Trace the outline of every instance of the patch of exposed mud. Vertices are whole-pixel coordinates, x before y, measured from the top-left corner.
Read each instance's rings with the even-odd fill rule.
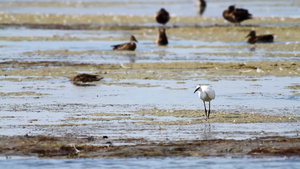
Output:
[[[47,77],[51,76],[56,77],[71,77],[77,74],[78,71],[87,72],[92,72],[105,78],[118,79],[155,79],[186,80],[200,77],[215,81],[223,78],[223,76],[235,76],[235,78],[244,78],[250,76],[259,77],[272,75],[275,76],[300,76],[299,62],[279,61],[275,62],[265,61],[260,62],[234,63],[206,62],[184,62],[162,63],[130,63],[122,65],[118,64],[105,64],[101,65],[64,63],[52,62],[6,62],[1,64],[2,68],[0,71],[0,76],[6,76],[6,78],[11,78],[8,76],[38,76]],[[17,66],[18,70],[7,70],[4,68],[11,68]]]
[[[204,111],[194,110],[166,110],[152,109],[148,109],[146,110],[140,110],[132,113],[136,113],[141,115],[164,116],[168,116],[184,118],[192,118],[189,120],[177,120],[171,121],[173,120],[163,121],[154,121],[156,120],[140,122],[142,123],[152,125],[187,125],[203,123],[209,122],[210,123],[216,123],[214,122],[223,123],[251,123],[274,122],[296,122],[300,121],[300,117],[292,116],[285,116],[265,115],[257,113],[242,113],[220,112],[211,112],[210,117],[211,118],[207,121],[204,120],[205,115]],[[199,117],[204,117],[200,120]]]
[[[50,158],[85,158],[130,157],[149,157],[186,156],[231,156],[235,157],[247,155],[260,156],[264,155],[273,156],[300,156],[300,138],[278,137],[265,137],[253,139],[239,140],[227,140],[223,139],[209,140],[202,140],[176,141],[165,143],[150,143],[145,140],[143,144],[116,146],[112,143],[115,141],[103,136],[102,138],[92,137],[73,138],[72,136],[68,137],[58,137],[36,136],[26,136],[0,136],[0,154],[4,156],[34,156]],[[127,139],[123,142],[136,142],[136,139]]]
[[[155,23],[155,18],[152,16],[125,15],[89,15],[71,14],[73,15],[65,14],[14,14],[0,13],[0,24],[65,24],[63,25],[72,24],[87,24],[93,23],[110,24],[115,23],[122,24],[126,25],[151,23]],[[232,26],[233,24],[228,23],[221,17],[205,17],[177,16],[170,20],[170,25],[177,27],[177,25],[201,25],[214,25],[212,26],[228,25]],[[277,24],[279,23],[283,25],[286,24],[295,25],[299,24],[299,19],[290,17],[258,17],[251,20],[246,21],[243,25],[248,26],[256,26],[260,24],[266,25],[271,24]]]

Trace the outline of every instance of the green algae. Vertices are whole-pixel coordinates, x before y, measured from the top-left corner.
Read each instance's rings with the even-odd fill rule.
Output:
[[[162,116],[166,116],[184,118],[183,120],[155,121],[156,120],[151,121],[139,122],[144,124],[153,125],[187,125],[203,123],[254,123],[273,122],[277,123],[278,122],[296,122],[300,121],[300,116],[283,116],[269,115],[265,115],[257,113],[243,113],[221,112],[212,112],[208,121],[205,121],[205,115],[204,111],[194,110],[171,110],[151,109],[136,111],[132,112],[133,113],[139,114],[144,116],[145,115],[158,116],[156,117]]]

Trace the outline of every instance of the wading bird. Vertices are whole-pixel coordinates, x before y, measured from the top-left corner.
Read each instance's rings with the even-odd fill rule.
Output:
[[[206,8],[206,1],[204,0],[197,0],[196,3],[197,11],[201,16],[203,14]]]
[[[236,6],[232,5],[228,7],[228,9],[223,12],[223,15],[224,19],[225,19],[230,22],[234,23],[238,25],[240,25],[240,21],[241,22],[248,19],[252,19],[252,14],[249,13],[248,10],[240,8],[236,8],[234,7]]]
[[[256,36],[256,32],[254,31],[250,31],[250,32],[246,37],[246,38],[249,37],[248,41],[247,42],[251,44],[255,44],[257,42],[266,43],[270,42],[274,42],[274,36],[272,34],[262,35]]]
[[[209,86],[204,86],[206,85],[200,86],[202,85],[197,85],[195,90],[194,93],[198,91],[198,95],[201,100],[203,101],[204,105],[206,120],[210,119],[209,118],[210,112],[210,101],[214,99],[215,97],[215,91]],[[207,111],[205,102],[209,102],[209,110]]]
[[[134,51],[136,49],[136,45],[135,42],[138,42],[134,36],[132,35],[131,34],[130,41],[131,42],[121,44],[113,45],[112,44],[113,50],[125,50]]]
[[[159,28],[158,31],[158,35],[156,40],[155,41],[156,44],[161,45],[167,45],[168,44],[168,40],[165,30],[165,28]]]
[[[157,22],[164,25],[170,20],[170,16],[168,12],[163,8],[161,8],[156,14],[155,18]]]

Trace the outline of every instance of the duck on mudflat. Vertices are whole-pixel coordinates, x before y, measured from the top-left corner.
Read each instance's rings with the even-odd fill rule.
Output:
[[[249,13],[247,9],[240,8],[236,8],[234,7],[236,6],[232,5],[228,7],[228,9],[223,12],[223,15],[224,19],[225,19],[230,22],[237,24],[235,25],[240,25],[241,22],[245,20],[252,19],[252,14]]]
[[[155,18],[157,22],[164,25],[170,20],[170,16],[168,12],[163,8],[162,8],[156,13]]]
[[[263,35],[256,36],[256,32],[254,31],[250,31],[248,35],[245,37],[249,37],[248,41],[247,42],[251,44],[253,44],[257,42],[265,43],[274,42],[274,35],[271,34]]]
[[[138,42],[134,36],[132,35],[131,34],[130,41],[131,42],[121,44],[113,45],[112,44],[113,50],[125,50],[134,51],[136,49],[136,45],[135,42]]]

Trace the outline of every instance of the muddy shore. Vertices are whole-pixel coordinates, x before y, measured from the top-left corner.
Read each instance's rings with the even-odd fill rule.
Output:
[[[5,156],[34,156],[50,158],[87,158],[134,157],[172,157],[177,156],[181,157],[192,156],[227,156],[238,157],[246,155],[249,155],[257,157],[262,156],[283,156],[287,157],[294,156],[300,156],[300,138],[276,137],[264,137],[252,139],[240,140],[227,140],[223,139],[211,140],[196,140],[176,141],[165,143],[147,143],[135,145],[114,146],[113,141],[107,141],[101,145],[93,145],[105,140],[110,140],[106,137],[100,138],[89,137],[85,138],[59,137],[35,136],[30,136],[26,135],[24,136],[11,136],[13,137],[3,136],[0,137],[0,155]],[[127,142],[135,142],[134,138],[133,140],[127,140]]]

